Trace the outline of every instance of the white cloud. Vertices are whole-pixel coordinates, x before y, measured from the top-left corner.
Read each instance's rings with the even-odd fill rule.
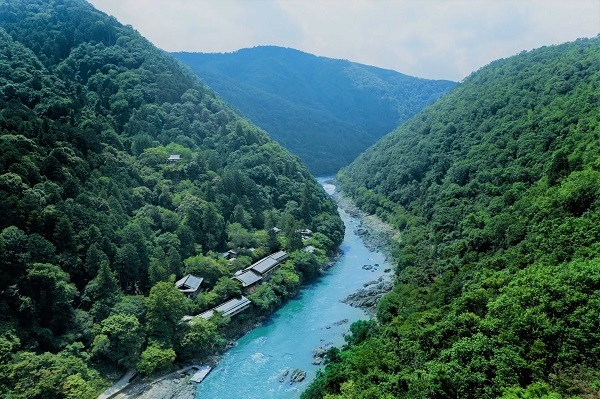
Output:
[[[260,45],[277,45],[295,48],[318,55],[349,60],[391,69],[411,75],[429,78],[459,80],[493,60],[510,56],[524,50],[573,40],[579,37],[594,37],[600,32],[600,0],[424,0],[145,0],[90,0],[97,8],[115,16],[123,23],[130,24],[159,47],[169,51],[225,52]]]

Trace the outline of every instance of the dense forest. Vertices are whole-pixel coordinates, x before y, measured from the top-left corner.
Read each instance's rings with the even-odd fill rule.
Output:
[[[241,293],[241,286],[229,277],[252,262],[281,248],[290,254],[289,260],[250,297],[254,305],[250,312],[237,316],[239,321],[267,313],[298,290],[300,283],[318,273],[320,265],[341,243],[344,228],[333,203],[299,160],[237,114],[178,61],[153,46],[132,28],[125,26],[81,0],[0,0],[0,311],[0,398],[94,398],[106,385],[105,377],[134,366],[144,375],[217,351],[234,328],[227,317],[181,323],[182,316],[197,314]],[[192,300],[175,288],[174,281],[189,272],[203,277],[205,291]],[[218,256],[219,252],[235,249],[239,255],[233,263]],[[303,241],[300,230],[311,228],[313,237]],[[313,245],[314,253],[302,250],[305,245]]]
[[[545,47],[494,62],[469,76],[462,84],[368,150],[338,175],[343,188],[364,210],[379,215],[402,232],[393,255],[397,264],[395,289],[379,302],[376,320],[354,324],[346,346],[329,352],[327,367],[301,398],[399,398],[526,399],[599,398],[600,390],[600,37]]]
[[[229,53],[173,53],[175,57],[187,64],[212,88],[227,101],[234,105],[245,116],[262,128],[274,139],[294,154],[298,155],[312,172],[317,175],[335,174],[340,168],[349,164],[364,150],[453,87],[456,83],[448,81],[436,81],[411,77],[397,72],[337,59],[316,56],[292,49],[272,46],[262,46]]]

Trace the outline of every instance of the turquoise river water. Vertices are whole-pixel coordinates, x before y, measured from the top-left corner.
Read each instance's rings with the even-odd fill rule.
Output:
[[[346,226],[345,238],[341,246],[342,255],[332,268],[316,281],[302,288],[298,295],[283,306],[261,325],[240,338],[235,346],[224,354],[220,362],[197,388],[196,399],[257,399],[270,398],[285,399],[298,398],[321,366],[312,365],[312,350],[329,342],[340,347],[344,342],[343,335],[354,321],[368,318],[363,311],[340,302],[341,299],[363,287],[364,283],[379,278],[389,266],[383,253],[370,251],[354,232],[360,223],[360,219],[351,216],[341,209],[340,214]],[[290,384],[287,380],[282,383],[279,378],[286,369],[290,370],[301,369],[307,372],[306,379],[299,383]],[[364,264],[379,265],[374,271],[361,269]],[[321,181],[326,190],[331,193],[334,187]],[[348,318],[348,323],[336,323]]]

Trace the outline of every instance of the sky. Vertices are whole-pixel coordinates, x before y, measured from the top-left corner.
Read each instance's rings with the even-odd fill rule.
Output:
[[[431,79],[446,79],[459,81],[492,61],[546,45],[558,44],[584,37],[594,37],[600,33],[600,0],[237,0],[87,0],[98,9],[116,17],[122,23],[131,25],[158,47],[168,51],[213,52],[231,52],[239,49],[263,45],[274,45],[293,48],[320,56],[343,59],[393,70],[409,75]]]

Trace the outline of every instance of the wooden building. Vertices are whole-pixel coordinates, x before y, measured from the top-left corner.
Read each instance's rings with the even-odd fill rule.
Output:
[[[201,286],[203,279],[202,277],[198,277],[191,274],[188,274],[179,280],[175,282],[176,288],[190,298],[194,298],[198,293],[202,291]]]

